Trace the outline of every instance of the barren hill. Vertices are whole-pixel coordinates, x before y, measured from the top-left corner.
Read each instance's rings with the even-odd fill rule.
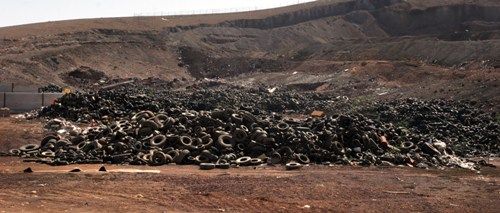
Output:
[[[340,94],[356,97],[429,97],[493,99],[493,103],[500,103],[498,96],[498,84],[500,57],[500,2],[492,0],[448,0],[444,1],[422,0],[340,0],[336,1],[321,1],[275,9],[243,13],[166,17],[136,17],[64,21],[0,28],[0,81],[39,84],[53,83],[62,84],[75,84],[69,78],[76,73],[89,70],[99,74],[94,76],[112,78],[141,78],[156,77],[170,80],[175,78],[188,80],[219,77],[230,83],[246,86],[262,85],[321,91],[336,91]]]

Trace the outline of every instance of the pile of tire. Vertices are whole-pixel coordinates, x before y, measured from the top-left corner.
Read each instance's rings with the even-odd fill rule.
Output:
[[[254,166],[262,164],[286,164],[288,169],[295,169],[304,164],[314,163],[321,164],[366,165],[379,165],[383,166],[404,165],[425,168],[439,166],[470,168],[476,165],[456,156],[454,148],[463,140],[470,140],[472,136],[457,130],[458,135],[462,136],[458,141],[452,138],[452,129],[447,135],[407,128],[378,120],[374,120],[362,114],[340,114],[302,120],[286,119],[280,114],[258,114],[245,110],[234,110],[230,109],[207,111],[187,110],[183,108],[170,108],[156,112],[148,110],[139,112],[127,117],[121,117],[114,121],[102,121],[100,125],[89,127],[80,132],[73,132],[68,135],[49,134],[42,140],[40,145],[29,145],[9,151],[11,155],[23,156],[34,161],[54,165],[62,165],[80,163],[101,163],[147,165],[156,166],[168,164],[199,164],[201,169],[226,168],[232,166]],[[472,130],[484,123],[488,135],[484,135],[481,143],[490,144],[483,147],[485,152],[498,151],[498,142],[499,130],[491,128],[497,125],[492,118],[481,117],[490,121],[474,123],[467,127]],[[399,111],[381,107],[380,112],[383,116],[389,112],[401,113],[409,112],[413,102],[408,102]],[[417,109],[414,117],[423,116]],[[451,124],[445,122],[446,128],[454,128]],[[472,150],[478,149],[474,146],[463,146]],[[424,118],[421,122],[430,122]]]

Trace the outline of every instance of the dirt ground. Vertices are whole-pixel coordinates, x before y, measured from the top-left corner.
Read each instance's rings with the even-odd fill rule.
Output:
[[[21,158],[9,157],[0,157],[0,212],[7,212],[60,212],[69,211],[73,212],[144,211],[150,212],[171,211],[256,212],[286,212],[309,211],[315,212],[336,211],[344,212],[355,211],[385,212],[390,211],[447,212],[496,212],[500,206],[499,168],[485,168],[478,172],[460,169],[430,170],[397,167],[393,168],[333,166],[312,165],[297,171],[285,171],[282,166],[273,167],[269,166],[238,168],[223,170],[202,171],[195,166],[180,166],[170,165],[158,167],[117,165],[105,165],[109,172],[98,172],[100,165],[74,165],[54,167],[41,164],[23,162]],[[28,121],[11,118],[0,118],[0,150],[4,151],[23,144],[32,143],[39,139],[43,133],[40,121]],[[69,173],[76,166],[83,171],[79,173]],[[28,167],[32,168],[35,173],[22,173]],[[490,162],[500,166],[497,158]]]
[[[368,168],[337,166],[308,166],[299,171],[286,171],[281,167],[234,168],[227,170],[203,171],[194,166],[163,166],[159,167],[107,165],[108,173],[98,172],[99,165],[74,165],[59,167],[53,167],[32,163],[22,163],[19,158],[3,157],[0,164],[1,189],[0,196],[0,208],[7,212],[14,211],[38,212],[43,211],[97,212],[120,211],[202,211],[237,212],[358,211],[390,212],[401,211],[436,212],[496,212],[500,206],[499,169],[485,169],[478,174],[471,171],[452,169],[442,170],[425,170],[410,168]],[[21,171],[30,166],[35,172],[27,175]],[[78,173],[68,173],[77,166],[84,171]]]

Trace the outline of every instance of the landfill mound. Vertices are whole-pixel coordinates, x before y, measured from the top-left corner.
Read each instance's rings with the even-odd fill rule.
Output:
[[[482,111],[476,102],[459,101],[403,99],[386,102],[355,103],[346,98],[327,93],[312,93],[259,89],[247,89],[224,85],[207,89],[175,90],[157,84],[147,85],[143,81],[110,89],[65,95],[54,104],[39,111],[38,116],[51,119],[46,127],[53,131],[38,144],[30,144],[17,149],[10,150],[9,154],[25,157],[29,161],[58,165],[81,163],[124,163],[141,165],[190,164],[199,164],[201,169],[225,168],[265,164],[284,164],[290,169],[296,169],[305,164],[379,165],[384,166],[404,165],[421,168],[438,167],[458,167],[478,170],[481,165],[488,165],[485,161],[471,161],[470,157],[487,156],[499,156],[499,121],[496,114]]]

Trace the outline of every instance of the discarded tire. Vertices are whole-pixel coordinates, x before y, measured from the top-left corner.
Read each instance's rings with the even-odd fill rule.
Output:
[[[199,165],[201,170],[210,170],[215,169],[216,165],[212,163],[202,163]]]
[[[299,163],[293,162],[289,162],[291,163],[287,163],[285,166],[286,170],[296,170],[302,168],[302,165]]]

